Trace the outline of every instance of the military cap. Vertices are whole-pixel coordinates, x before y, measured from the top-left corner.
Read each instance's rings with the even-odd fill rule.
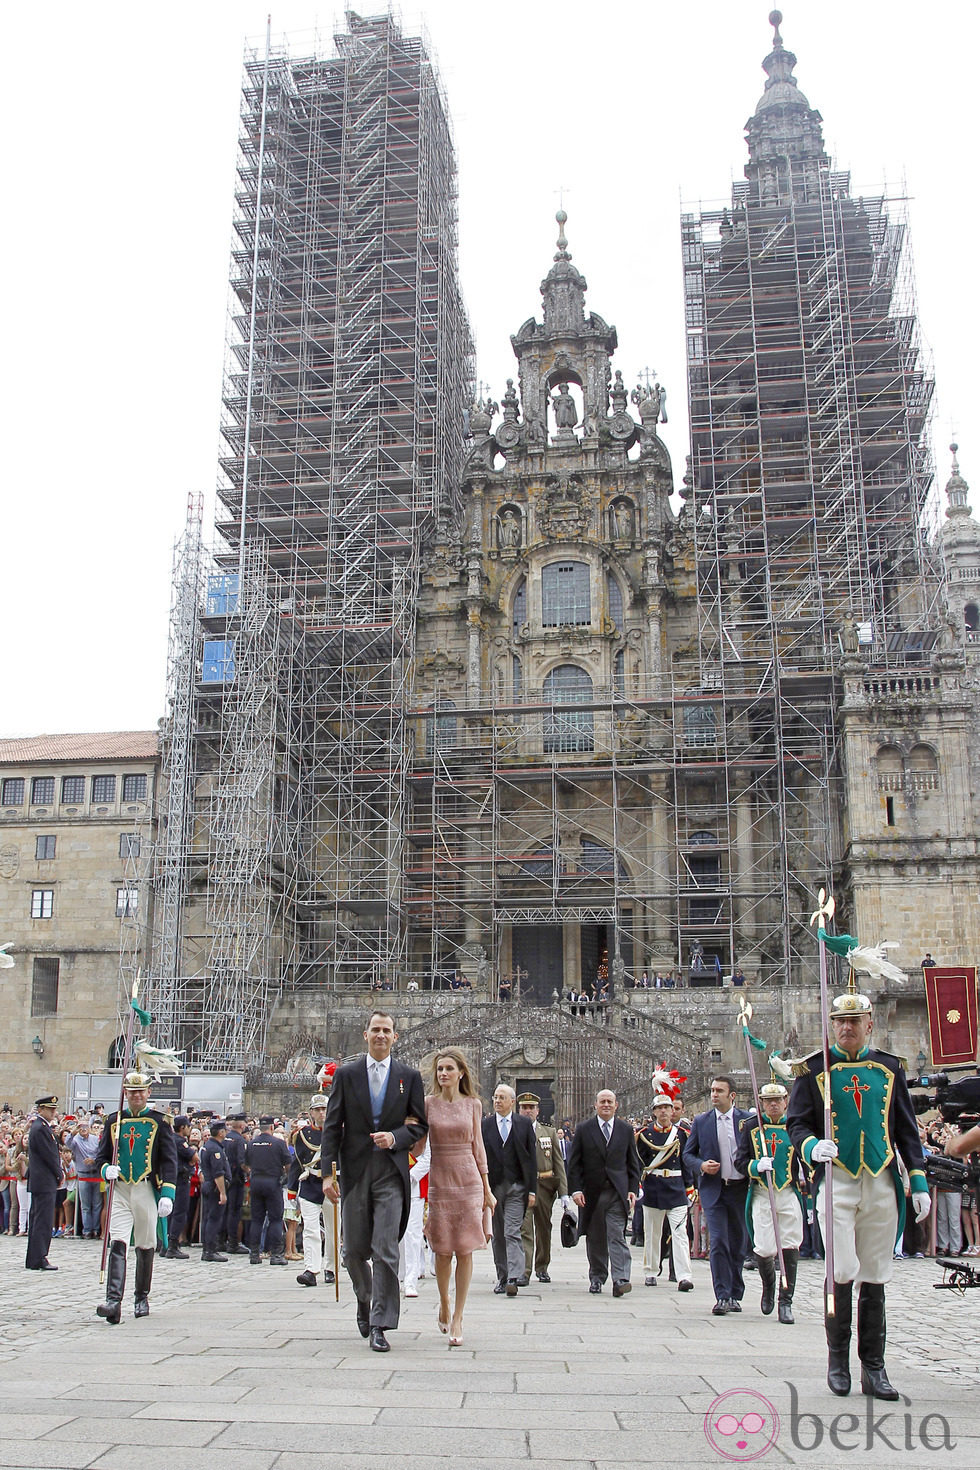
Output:
[[[312,1111],[316,1109],[326,1109],[329,1100],[325,1094],[319,1094],[310,1098],[308,1106],[308,1111]]]
[[[529,1091],[520,1095],[517,1099],[517,1105],[540,1105],[541,1100],[540,1097]]]
[[[672,1108],[674,1100],[671,1096],[665,1093],[658,1093],[653,1097],[652,1107],[656,1108],[660,1106],[668,1106]]]
[[[123,1085],[124,1090],[137,1089],[149,1089],[151,1085],[151,1078],[137,1071],[131,1071],[126,1074]]]
[[[229,1122],[247,1121],[247,1115],[243,1112],[237,1112],[226,1115],[226,1120]]]
[[[59,1100],[58,1096],[54,1095],[47,1095],[36,1100],[35,1107],[56,1107]]]
[[[207,1125],[212,1134],[217,1130],[225,1131],[227,1126],[225,1118],[212,1117]]]
[[[760,1090],[760,1099],[766,1099],[783,1098],[788,1097],[788,1091],[782,1084],[771,1082],[764,1085]]]
[[[175,1131],[185,1126],[190,1126],[190,1118],[184,1114],[177,1114],[173,1120],[173,1126]]]
[[[830,1020],[857,1017],[863,1015],[870,1015],[872,1011],[872,1002],[868,996],[858,993],[849,992],[833,998],[829,1014]]]
[[[272,1126],[274,1124],[275,1120],[274,1116],[270,1115],[261,1115],[258,1120],[260,1127]]]

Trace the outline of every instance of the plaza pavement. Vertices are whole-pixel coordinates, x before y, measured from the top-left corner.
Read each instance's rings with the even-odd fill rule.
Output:
[[[351,1288],[344,1277],[339,1308],[330,1289],[303,1290],[295,1282],[296,1268],[251,1267],[244,1255],[221,1264],[157,1261],[149,1319],[132,1319],[131,1281],[121,1325],[112,1328],[93,1315],[99,1299],[97,1245],[61,1239],[51,1247],[58,1274],[24,1272],[24,1240],[2,1236],[0,1240],[0,1466],[53,1470],[334,1470],[423,1470],[451,1464],[455,1470],[601,1470],[737,1463],[814,1466],[977,1466],[980,1462],[980,1375],[977,1364],[979,1291],[960,1295],[932,1290],[939,1270],[929,1261],[898,1262],[888,1297],[890,1378],[912,1403],[874,1404],[871,1432],[862,1394],[836,1400],[825,1387],[825,1352],[819,1312],[821,1266],[801,1261],[794,1328],[758,1314],[758,1275],[749,1273],[744,1314],[714,1319],[707,1263],[694,1262],[696,1290],[683,1296],[663,1278],[656,1289],[643,1287],[640,1252],[634,1251],[634,1289],[624,1299],[587,1295],[584,1246],[556,1253],[551,1286],[533,1284],[514,1300],[492,1295],[489,1254],[478,1255],[462,1348],[451,1350],[436,1329],[436,1284],[423,1280],[418,1300],[407,1302],[389,1355],[373,1354],[356,1332]],[[705,1415],[716,1398],[737,1389],[766,1397],[781,1417],[774,1443],[768,1420],[760,1441],[712,1431],[718,1450],[705,1438]],[[924,1414],[944,1415],[954,1447],[929,1449],[918,1435]],[[725,1402],[741,1416],[759,1402],[743,1395]],[[942,1445],[942,1426],[935,1418],[926,1425],[930,1444]],[[795,1436],[790,1383],[798,1397]]]

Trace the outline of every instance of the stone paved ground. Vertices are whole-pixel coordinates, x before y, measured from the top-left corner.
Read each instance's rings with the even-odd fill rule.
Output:
[[[352,1298],[345,1280],[339,1308],[330,1289],[304,1290],[295,1284],[295,1269],[251,1268],[245,1256],[220,1264],[157,1262],[150,1318],[135,1322],[129,1297],[121,1326],[112,1329],[93,1315],[99,1298],[97,1248],[86,1242],[56,1241],[51,1252],[59,1274],[26,1274],[22,1241],[0,1236],[0,1466],[56,1470],[222,1470],[423,1470],[452,1463],[454,1470],[502,1470],[527,1464],[549,1470],[605,1470],[753,1462],[768,1465],[972,1466],[980,1465],[980,1400],[977,1358],[980,1291],[959,1295],[932,1290],[938,1270],[931,1262],[899,1262],[889,1296],[889,1372],[910,1403],[876,1406],[870,1432],[865,1398],[834,1399],[825,1388],[819,1266],[802,1262],[796,1327],[783,1327],[757,1311],[758,1277],[750,1275],[744,1314],[713,1319],[707,1263],[695,1262],[696,1292],[682,1296],[665,1283],[618,1300],[586,1294],[584,1248],[558,1252],[551,1285],[523,1290],[516,1301],[491,1295],[489,1259],[479,1256],[461,1350],[451,1350],[436,1330],[435,1283],[423,1281],[419,1300],[407,1303],[389,1355],[372,1354],[356,1333]],[[781,1416],[777,1438],[713,1434],[718,1450],[705,1438],[705,1415],[718,1395],[745,1389],[768,1399]],[[919,1428],[926,1414],[945,1416],[954,1449],[923,1445]],[[943,1427],[935,1417],[924,1426],[930,1443],[941,1447]],[[743,1396],[725,1402],[739,1417],[759,1404]]]

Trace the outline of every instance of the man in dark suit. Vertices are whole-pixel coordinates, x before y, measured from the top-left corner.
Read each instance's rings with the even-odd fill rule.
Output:
[[[483,1119],[482,1130],[488,1163],[488,1183],[497,1200],[492,1219],[492,1247],[497,1276],[496,1293],[517,1296],[525,1265],[521,1232],[526,1209],[535,1204],[537,1177],[535,1136],[532,1122],[515,1111],[516,1093],[507,1084],[499,1084],[493,1095],[494,1113]]]
[[[734,1106],[734,1086],[731,1077],[720,1075],[712,1079],[710,1090],[711,1109],[694,1117],[683,1160],[692,1170],[709,1231],[711,1272],[716,1300],[711,1312],[716,1316],[740,1311],[744,1288],[742,1265],[748,1247],[745,1214],[748,1180],[734,1167],[742,1121],[755,1115]]]
[[[591,1293],[598,1294],[611,1271],[614,1296],[621,1297],[630,1291],[631,1257],[625,1238],[626,1227],[635,1206],[641,1171],[633,1128],[615,1117],[618,1102],[614,1091],[606,1089],[596,1094],[595,1115],[576,1127],[567,1164],[568,1184],[573,1200],[583,1212],[582,1226],[586,1234]]]
[[[28,1185],[31,1196],[25,1269],[40,1270],[58,1270],[47,1260],[54,1224],[55,1198],[63,1177],[60,1153],[52,1128],[57,1112],[58,1097],[51,1095],[38,1099],[35,1105],[37,1115],[31,1125],[28,1136]]]
[[[364,1035],[369,1053],[339,1068],[335,1075],[322,1132],[320,1163],[324,1194],[335,1206],[340,1199],[346,1264],[357,1298],[357,1327],[375,1352],[390,1350],[384,1331],[397,1328],[399,1317],[399,1243],[407,1227],[412,1202],[408,1154],[426,1133],[424,1088],[420,1074],[390,1056],[397,1037],[391,1015],[378,1011],[371,1014]],[[333,1165],[339,1162],[340,1192],[331,1180]]]

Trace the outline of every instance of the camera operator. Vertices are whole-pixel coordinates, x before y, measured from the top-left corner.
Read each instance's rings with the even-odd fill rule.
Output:
[[[976,1151],[980,1151],[980,1125],[969,1128],[966,1133],[955,1135],[951,1133],[947,1136],[944,1151],[947,1156],[953,1158],[962,1158]]]

